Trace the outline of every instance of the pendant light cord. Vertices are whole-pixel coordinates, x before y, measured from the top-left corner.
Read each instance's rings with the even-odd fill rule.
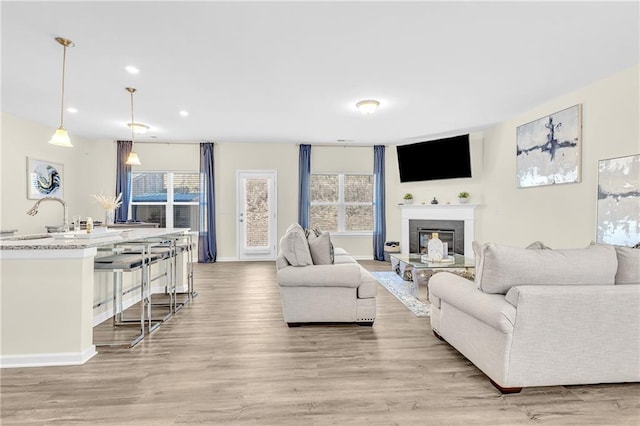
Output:
[[[135,124],[134,117],[134,110],[133,91],[130,92],[131,96],[131,123],[132,145],[132,152],[134,147],[135,142],[134,137],[134,122]]]
[[[64,108],[65,86],[65,81],[66,59],[66,54],[67,46],[63,44],[63,57],[62,78],[62,90],[61,105],[60,128],[64,127],[63,121],[64,113]]]

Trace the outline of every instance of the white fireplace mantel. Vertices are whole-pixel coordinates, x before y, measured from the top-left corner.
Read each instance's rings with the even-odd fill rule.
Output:
[[[401,210],[401,250],[402,254],[409,254],[409,220],[455,220],[464,222],[464,253],[465,257],[473,258],[472,242],[474,241],[474,211],[477,205],[471,204],[439,204],[435,205],[429,204],[421,205],[400,205]]]

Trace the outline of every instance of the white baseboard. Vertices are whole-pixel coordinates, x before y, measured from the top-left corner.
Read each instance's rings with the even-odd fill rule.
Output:
[[[0,368],[40,367],[47,366],[56,366],[81,365],[85,363],[90,359],[97,354],[94,344],[82,352],[50,353],[27,354],[17,355],[4,355],[0,356]]]
[[[238,261],[240,260],[236,257],[217,257],[216,260],[218,262],[233,262]]]

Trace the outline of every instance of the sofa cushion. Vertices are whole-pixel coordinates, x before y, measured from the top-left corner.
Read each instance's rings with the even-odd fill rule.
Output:
[[[594,245],[581,249],[549,250],[534,250],[505,246],[492,243],[487,243],[478,248],[476,263],[478,268],[476,272],[476,284],[478,288],[486,293],[506,294],[511,287],[521,285],[614,285],[617,266],[616,252],[612,246],[602,245]]]
[[[615,278],[615,284],[633,284],[640,285],[640,249],[636,249],[622,246],[614,246],[617,254],[618,266]]]
[[[314,265],[334,264],[334,253],[333,246],[331,242],[330,235],[327,231],[319,233],[315,231],[309,231],[307,238],[312,259]]]
[[[295,224],[290,226],[285,234],[280,241],[280,250],[291,266],[307,266],[313,264],[309,247],[304,231],[300,225]]]
[[[365,269],[362,266],[361,269],[360,285],[358,286],[357,297],[361,299],[366,298],[371,298],[376,297],[377,293],[378,283],[376,279]]]

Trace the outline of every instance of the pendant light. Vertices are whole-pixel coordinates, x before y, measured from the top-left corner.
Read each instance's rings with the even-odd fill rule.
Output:
[[[61,113],[60,114],[60,125],[49,141],[49,144],[65,147],[73,147],[67,132],[65,129],[63,124],[64,108],[65,80],[66,53],[66,49],[75,45],[71,40],[59,37],[54,38],[59,44],[63,46],[63,56],[62,79]]]
[[[135,144],[135,133],[134,129],[135,127],[133,124],[135,123],[134,116],[134,112],[133,95],[136,90],[135,88],[127,87],[125,89],[130,93],[131,101],[131,126],[130,124],[131,131],[132,147],[126,162],[127,165],[141,165],[140,159],[134,150]]]

